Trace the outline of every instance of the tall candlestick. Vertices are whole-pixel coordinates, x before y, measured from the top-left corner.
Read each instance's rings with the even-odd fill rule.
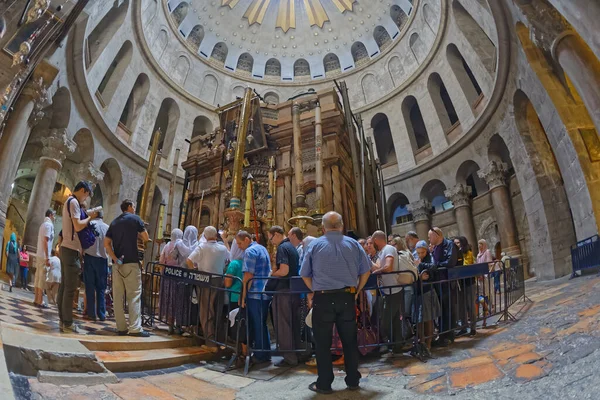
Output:
[[[252,200],[252,184],[253,178],[251,174],[249,174],[247,178],[246,195],[245,208],[244,223],[244,227],[250,227],[251,210]]]

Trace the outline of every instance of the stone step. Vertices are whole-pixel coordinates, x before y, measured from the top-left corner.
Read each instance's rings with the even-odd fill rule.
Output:
[[[189,337],[153,335],[147,338],[126,337],[113,336],[115,337],[95,337],[87,336],[80,339],[80,341],[88,350],[109,352],[116,351],[125,351],[148,350],[164,349],[186,347],[190,347],[197,344],[195,340]]]
[[[184,347],[151,350],[115,351],[96,351],[95,354],[98,360],[102,362],[107,369],[113,372],[131,372],[174,367],[189,363],[212,359],[213,354],[196,346]]]

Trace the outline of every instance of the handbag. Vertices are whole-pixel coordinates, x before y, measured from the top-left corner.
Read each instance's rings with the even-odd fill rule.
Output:
[[[396,278],[398,285],[410,285],[414,283],[415,277],[419,276],[417,267],[414,264],[414,257],[410,252],[406,251],[399,251],[398,254],[398,271],[409,271],[415,274],[414,275],[409,273],[401,273],[396,275]]]
[[[367,297],[364,291],[360,295],[361,308],[357,308],[357,314],[358,324],[357,335],[359,352],[364,356],[378,348],[374,345],[378,343],[378,334],[376,328],[372,326]]]

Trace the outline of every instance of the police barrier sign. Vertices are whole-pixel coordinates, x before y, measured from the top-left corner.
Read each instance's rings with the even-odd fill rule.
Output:
[[[176,279],[183,282],[198,286],[210,286],[210,275],[197,271],[184,268],[176,267],[166,266],[163,272],[163,276],[171,278]]]

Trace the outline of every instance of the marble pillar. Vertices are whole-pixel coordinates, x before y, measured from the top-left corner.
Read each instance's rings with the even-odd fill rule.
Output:
[[[425,199],[421,199],[417,201],[409,204],[407,208],[410,213],[412,214],[416,232],[420,239],[428,242],[428,233],[431,228],[431,203]]]
[[[332,188],[333,206],[333,210],[343,215],[343,199],[341,179],[339,167],[336,163],[331,166],[332,178]]]
[[[287,232],[290,228],[291,230],[291,226],[288,222],[292,215],[292,180],[291,171],[287,171],[289,172],[284,175],[284,226]]]
[[[295,207],[305,207],[306,196],[303,190],[304,179],[303,174],[301,138],[300,104],[294,103],[292,106],[292,117],[293,139],[294,170],[295,180]]]
[[[39,167],[33,186],[28,205],[24,236],[24,243],[33,254],[37,251],[37,238],[39,228],[44,219],[45,212],[49,207],[51,202],[52,196],[59,172],[67,156],[75,151],[76,147],[76,143],[68,137],[66,129],[54,129],[50,131],[48,136],[42,138],[43,149]]]
[[[466,186],[461,183],[444,192],[445,196],[451,200],[453,204],[455,217],[458,228],[459,234],[465,237],[474,250],[477,246],[477,240],[478,240],[473,220],[471,200],[472,189],[470,186]]]
[[[506,164],[501,162],[491,161],[486,167],[478,171],[478,176],[486,181],[489,186],[494,209],[501,242],[502,250],[512,257],[521,254],[520,250],[516,225],[512,204],[511,194],[506,179],[508,168]]]

